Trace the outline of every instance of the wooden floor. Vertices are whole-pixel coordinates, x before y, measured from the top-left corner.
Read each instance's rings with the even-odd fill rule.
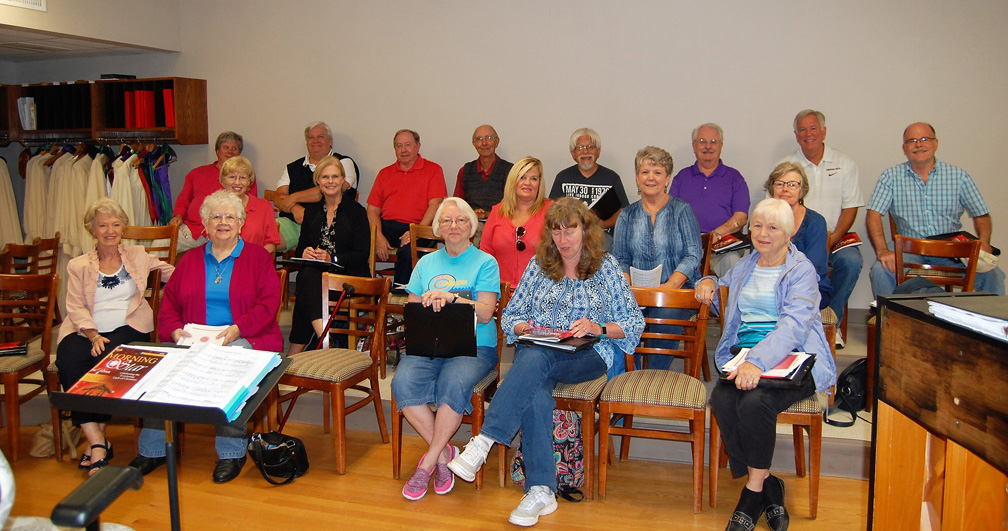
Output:
[[[249,460],[240,477],[226,485],[213,484],[211,477],[214,460],[212,429],[200,426],[187,426],[185,454],[179,465],[182,529],[211,530],[223,529],[262,530],[357,528],[370,530],[398,529],[465,530],[515,529],[506,519],[521,498],[521,489],[511,484],[499,488],[494,467],[487,471],[488,482],[481,491],[459,480],[450,495],[439,496],[430,491],[424,499],[412,503],[401,496],[402,483],[408,478],[409,463],[415,462],[422,452],[420,438],[405,438],[402,481],[391,478],[391,445],[381,444],[377,433],[351,430],[348,439],[348,472],[342,476],[335,474],[335,456],[330,437],[315,425],[289,424],[286,432],[304,439],[312,465],[309,473],[286,486],[274,487],[265,482]],[[635,530],[659,528],[724,530],[744,480],[732,480],[727,470],[721,471],[719,508],[710,509],[705,484],[702,514],[692,513],[690,465],[638,460],[618,463],[610,468],[607,500],[574,504],[560,500],[557,512],[541,518],[536,529],[579,530]],[[791,517],[791,530],[854,530],[866,528],[867,481],[822,477],[818,520],[808,519],[808,479],[786,474],[787,504]],[[55,459],[25,457],[12,465],[17,483],[16,501],[12,515],[48,516],[55,503],[85,479],[83,474],[69,458],[58,464]],[[147,476],[142,490],[127,492],[105,512],[103,521],[129,525],[138,530],[169,529],[168,505],[165,467]],[[119,425],[108,428],[117,453],[112,463],[126,465],[135,453],[132,426]],[[22,439],[25,449],[35,428],[22,428]],[[492,451],[489,466],[496,467],[496,453]],[[756,529],[768,529],[764,520]]]

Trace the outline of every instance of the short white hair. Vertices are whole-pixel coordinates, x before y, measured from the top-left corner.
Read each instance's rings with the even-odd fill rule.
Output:
[[[440,224],[442,212],[449,203],[454,205],[465,215],[467,216],[470,222],[470,231],[469,238],[473,239],[478,227],[478,219],[472,207],[463,199],[456,197],[448,197],[443,200],[438,207],[435,213],[432,225],[434,235],[438,237],[442,237],[440,229]]]
[[[789,239],[794,234],[795,228],[795,221],[792,207],[785,201],[781,199],[772,198],[768,198],[760,201],[754,208],[750,217],[750,221],[760,218],[765,221],[778,224],[786,233]]]

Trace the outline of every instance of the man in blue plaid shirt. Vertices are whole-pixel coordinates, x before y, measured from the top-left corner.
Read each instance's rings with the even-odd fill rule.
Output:
[[[877,259],[869,272],[874,296],[892,294],[896,285],[894,252],[890,250],[883,231],[882,216],[887,213],[891,216],[900,235],[916,238],[923,238],[962,230],[961,217],[965,210],[973,220],[976,233],[981,242],[981,250],[990,253],[992,249],[990,243],[992,223],[988,207],[971,177],[964,170],[936,159],[938,144],[935,130],[930,124],[918,122],[906,127],[903,136],[903,149],[908,161],[892,167],[882,173],[867,206],[866,222],[871,242],[876,252]],[[975,290],[1005,295],[1005,275],[998,267],[983,273],[977,273],[974,285]],[[923,257],[920,263],[940,265],[963,265],[950,259]]]

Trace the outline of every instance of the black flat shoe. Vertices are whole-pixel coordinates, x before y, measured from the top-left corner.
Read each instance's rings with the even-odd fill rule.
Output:
[[[242,456],[241,458],[223,459],[218,460],[213,473],[213,481],[216,483],[225,483],[231,481],[239,475],[246,461],[246,456]]]
[[[789,524],[789,516],[784,505],[784,484],[781,479],[771,475],[764,482],[764,499],[765,505],[764,512],[766,519],[768,525],[772,531],[787,531]]]
[[[726,529],[726,531],[753,531],[755,528],[755,522],[750,516],[740,511],[735,511],[732,516]]]
[[[145,476],[147,475],[160,466],[166,463],[166,457],[148,457],[141,455],[137,455],[129,464],[130,467],[136,468]]]

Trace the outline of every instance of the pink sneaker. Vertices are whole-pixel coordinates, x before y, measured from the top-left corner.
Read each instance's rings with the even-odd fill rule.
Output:
[[[455,481],[454,473],[448,468],[447,464],[437,463],[434,472],[434,492],[440,495],[444,495],[450,492],[453,488]],[[452,445],[448,445],[450,452],[449,461],[455,458],[459,453],[458,448]]]
[[[403,488],[402,493],[406,499],[415,501],[421,499],[426,494],[431,478],[431,474],[421,468],[417,468],[413,475],[406,483]]]

